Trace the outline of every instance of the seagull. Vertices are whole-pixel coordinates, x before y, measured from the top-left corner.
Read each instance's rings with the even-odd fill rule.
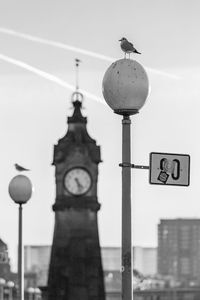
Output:
[[[30,170],[23,167],[16,163],[17,164],[14,164],[15,167],[17,171],[21,172],[22,171],[30,171]]]
[[[132,43],[128,41],[124,36],[123,39],[122,37],[119,41],[122,43],[120,45],[122,50],[125,52],[125,59],[126,57],[126,53],[128,53],[129,54],[129,58],[130,58],[130,53],[133,53],[142,54],[136,50]]]

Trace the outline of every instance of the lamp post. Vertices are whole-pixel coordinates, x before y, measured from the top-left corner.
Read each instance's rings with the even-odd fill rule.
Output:
[[[36,287],[35,290],[35,300],[41,300],[41,290],[40,289]]]
[[[33,287],[29,287],[27,290],[28,294],[28,300],[34,300],[34,295],[35,289]]]
[[[37,288],[29,287],[27,290],[28,296],[28,300],[40,300],[41,298],[41,291],[40,289],[36,287]]]
[[[0,300],[3,300],[4,298],[4,287],[6,283],[5,279],[1,278],[0,279]]]
[[[18,238],[18,281],[19,289],[18,298],[19,300],[23,300],[24,298],[24,280],[23,261],[23,250],[22,229],[22,205],[26,203],[30,198],[32,194],[32,184],[29,178],[23,175],[17,175],[10,181],[9,186],[9,192],[10,196],[15,203],[19,204],[19,217]]]
[[[147,75],[143,67],[136,61],[129,59],[121,59],[111,64],[111,65],[106,72],[103,79],[103,95],[107,103],[115,113],[123,116],[122,123],[122,162],[120,165],[122,168],[122,270],[122,300],[130,300],[133,298],[132,283],[132,247],[131,224],[131,167],[134,167],[131,163],[131,121],[130,116],[139,112],[139,110],[144,104],[147,98],[149,90],[149,84]]]
[[[14,282],[10,281],[7,282],[8,292],[8,300],[13,300],[13,294]]]

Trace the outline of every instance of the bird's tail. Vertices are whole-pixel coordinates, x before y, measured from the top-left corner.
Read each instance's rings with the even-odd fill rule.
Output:
[[[135,51],[134,52],[138,54],[142,54],[135,49]]]

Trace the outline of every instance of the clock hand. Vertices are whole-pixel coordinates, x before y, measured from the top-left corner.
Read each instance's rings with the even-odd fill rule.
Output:
[[[78,189],[80,192],[83,188],[83,186],[78,179],[79,178],[75,178],[76,183],[77,183]]]

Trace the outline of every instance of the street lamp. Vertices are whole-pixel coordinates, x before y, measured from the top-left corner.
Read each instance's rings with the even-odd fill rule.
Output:
[[[22,230],[22,205],[26,203],[30,198],[32,194],[32,184],[29,178],[23,175],[17,175],[10,181],[9,186],[9,192],[10,196],[15,203],[19,204],[19,218],[18,239],[18,275],[19,295],[19,300],[23,300],[24,298],[24,274],[22,266],[23,264],[23,259],[22,261],[23,255],[22,256],[23,251]]]
[[[8,300],[13,300],[13,294],[14,282],[10,281],[8,281],[7,284],[8,290],[8,295],[9,293],[8,297]]]
[[[29,287],[27,290],[28,294],[28,300],[34,300],[34,295],[35,289],[33,287]]]
[[[30,287],[27,289],[28,295],[28,300],[40,300],[41,298],[41,291],[40,289],[36,287],[37,288]]]
[[[35,290],[35,300],[40,300],[41,298],[41,290],[40,289],[36,287]]]
[[[0,300],[3,300],[4,298],[4,287],[6,283],[5,279],[1,278],[0,279]]]
[[[115,113],[123,116],[122,123],[122,162],[120,165],[122,168],[122,270],[122,300],[131,300],[133,296],[132,287],[132,252],[131,229],[131,167],[135,166],[131,162],[131,150],[130,127],[131,123],[130,116],[136,114],[144,104],[147,98],[149,91],[149,84],[147,75],[143,67],[136,61],[129,59],[121,59],[111,64],[111,65],[106,72],[103,79],[103,95],[107,103]]]

